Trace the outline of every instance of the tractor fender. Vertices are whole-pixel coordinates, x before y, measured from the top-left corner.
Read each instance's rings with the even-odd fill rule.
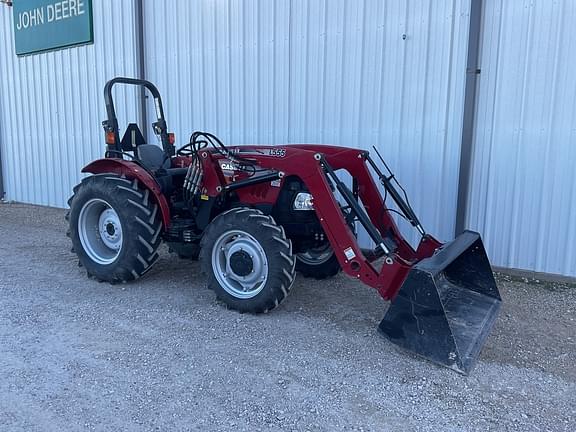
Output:
[[[160,208],[163,224],[165,230],[170,226],[170,210],[166,199],[162,193],[160,186],[152,176],[143,168],[139,165],[133,162],[120,159],[105,158],[96,160],[90,163],[83,168],[80,172],[95,174],[112,173],[125,176],[126,178],[138,180],[149,189]]]

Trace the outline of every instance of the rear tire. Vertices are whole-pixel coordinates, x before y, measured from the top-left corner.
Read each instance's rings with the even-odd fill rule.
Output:
[[[277,225],[271,216],[267,216],[258,210],[247,208],[235,208],[220,215],[212,221],[206,230],[201,243],[200,259],[203,271],[208,275],[208,287],[214,290],[218,298],[230,308],[241,312],[264,313],[276,308],[287,296],[295,279],[295,259],[292,254],[292,245],[285,235],[283,228]]]
[[[159,257],[157,251],[161,243],[162,223],[157,204],[151,196],[149,190],[140,186],[138,180],[131,180],[112,174],[100,174],[83,179],[81,183],[74,188],[74,194],[68,202],[70,209],[66,216],[69,223],[68,236],[72,239],[73,251],[77,254],[80,263],[87,271],[89,277],[112,283],[119,283],[137,279],[147,272]]]
[[[301,273],[304,277],[317,279],[318,280],[326,279],[334,276],[340,272],[341,267],[333,250],[328,243],[326,247],[308,251],[304,253],[296,254],[296,270]]]

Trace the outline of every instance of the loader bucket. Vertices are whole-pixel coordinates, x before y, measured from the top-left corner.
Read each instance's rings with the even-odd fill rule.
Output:
[[[471,231],[465,231],[453,241],[442,246],[436,254],[419,262],[411,270],[379,326],[379,330],[395,344],[430,360],[465,374],[470,372],[492,327],[500,309],[501,300],[485,250],[479,234]]]

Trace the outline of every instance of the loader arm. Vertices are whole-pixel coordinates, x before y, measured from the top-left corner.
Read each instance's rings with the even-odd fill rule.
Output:
[[[375,183],[365,164],[363,151],[349,150],[314,152],[321,149],[306,149],[313,153],[309,166],[299,174],[313,196],[315,209],[322,226],[328,237],[344,272],[378,290],[381,296],[386,299],[393,298],[411,267],[403,261],[413,262],[416,258],[415,252],[401,235],[396,225],[389,215]],[[348,226],[327,180],[327,172],[334,172],[340,169],[346,170],[357,182],[359,199],[364,204],[364,208],[357,202],[352,202],[344,189],[340,191],[348,204],[357,207],[357,217],[369,233],[376,245],[383,244],[385,235],[390,237],[397,246],[397,251],[387,250],[388,254],[381,268],[377,269],[364,254],[358,243],[356,238]]]

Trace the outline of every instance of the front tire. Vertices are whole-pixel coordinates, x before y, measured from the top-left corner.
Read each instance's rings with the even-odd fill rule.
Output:
[[[69,201],[70,209],[66,216],[69,223],[68,235],[71,239],[74,251],[78,256],[80,264],[86,269],[88,276],[111,283],[120,283],[137,279],[147,272],[159,257],[157,251],[161,243],[162,223],[157,205],[147,188],[141,187],[137,179],[131,180],[112,174],[100,174],[83,179],[81,183],[74,188],[74,194]]]
[[[296,270],[300,272],[304,277],[310,278],[314,278],[318,280],[326,279],[334,276],[340,272],[341,267],[333,250],[329,244],[324,245],[326,246],[307,251],[296,255]]]
[[[292,286],[295,276],[295,259],[292,254],[292,245],[285,235],[283,228],[277,225],[271,216],[267,216],[258,210],[247,208],[236,208],[222,214],[213,220],[206,230],[201,243],[200,258],[204,272],[208,275],[208,287],[214,290],[218,298],[231,308],[241,312],[264,313],[276,308],[287,296]]]

